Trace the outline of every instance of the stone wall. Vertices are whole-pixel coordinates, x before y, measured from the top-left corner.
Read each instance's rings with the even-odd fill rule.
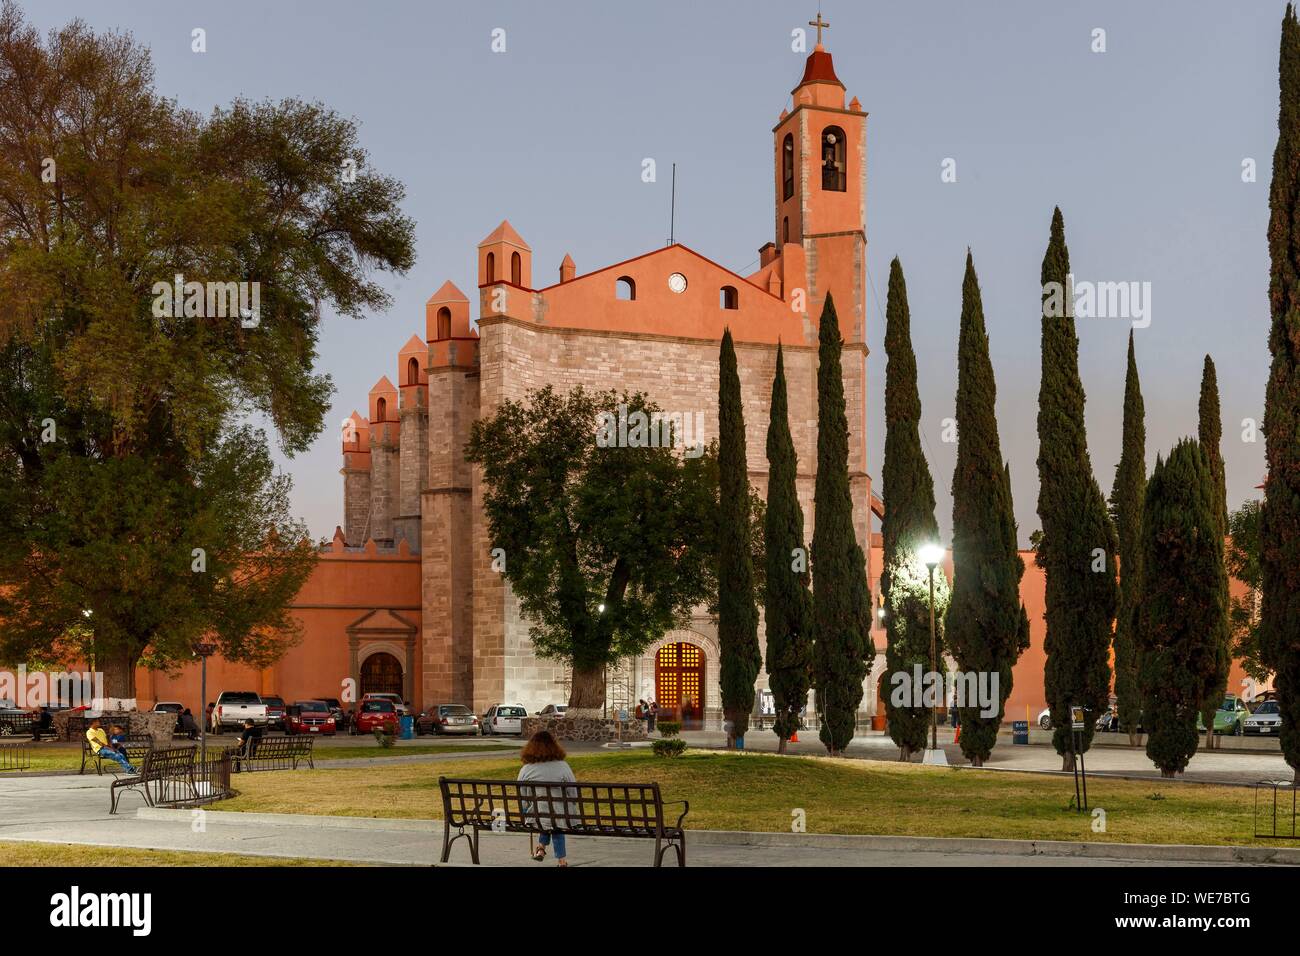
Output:
[[[622,721],[597,717],[527,717],[522,724],[522,737],[526,740],[541,729],[548,731],[559,740],[604,742],[620,740],[629,741],[646,739],[644,723],[636,720]]]
[[[106,711],[98,715],[106,732],[116,723],[122,725],[130,736],[151,736],[156,746],[171,745],[176,721],[176,714],[129,711]],[[53,714],[53,726],[58,739],[66,741],[80,741],[90,720],[81,711],[60,711]]]

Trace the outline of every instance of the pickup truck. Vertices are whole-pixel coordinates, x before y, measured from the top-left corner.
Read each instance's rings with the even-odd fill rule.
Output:
[[[227,728],[238,730],[246,720],[252,720],[255,726],[264,727],[268,724],[267,706],[263,704],[258,694],[251,692],[223,692],[218,696],[211,718],[211,732],[220,733]]]

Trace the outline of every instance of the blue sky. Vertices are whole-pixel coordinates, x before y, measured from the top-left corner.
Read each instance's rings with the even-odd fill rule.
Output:
[[[906,269],[924,413],[923,431],[946,535],[955,445],[942,442],[943,420],[953,414],[961,278],[968,245],[979,273],[999,390],[998,411],[1004,455],[1009,459],[1022,543],[1036,527],[1036,405],[1039,365],[1039,271],[1053,205],[1062,207],[1074,271],[1080,280],[1151,282],[1152,320],[1135,338],[1147,414],[1148,464],[1196,427],[1199,376],[1207,351],[1219,367],[1230,507],[1255,494],[1264,471],[1263,440],[1242,442],[1242,419],[1261,419],[1267,369],[1267,199],[1277,112],[1277,42],[1284,2],[1088,3],[828,2],[826,43],[842,81],[868,112],[868,258],[874,291],[869,329],[869,469],[878,481],[883,441],[883,302],[889,259],[899,254]],[[31,21],[47,29],[79,16],[97,29],[129,30],[154,53],[158,90],[204,112],[238,97],[315,99],[357,119],[373,164],[407,184],[406,212],[416,220],[418,262],[406,278],[390,277],[393,308],[359,321],[326,314],[320,360],[337,385],[331,424],[359,406],[380,374],[395,375],[396,351],[423,326],[423,302],[448,277],[467,291],[474,285],[474,245],[507,216],[532,247],[536,277],[550,276],[568,251],[582,273],[660,246],[668,236],[668,166],[678,163],[676,239],[740,272],[755,268],[758,247],[771,238],[771,129],[801,73],[804,55],[791,51],[790,34],[817,12],[811,2],[338,2],[122,2],[45,0],[24,5]],[[1080,362],[1093,467],[1108,494],[1119,450],[1127,321],[1080,319]],[[343,520],[338,432],[331,426],[308,453],[284,464],[295,480],[294,507],[319,537]],[[658,183],[640,181],[645,156],[659,163]],[[206,30],[207,53],[191,52],[191,30]],[[941,183],[940,163],[955,158],[957,182]],[[506,53],[489,49],[494,28],[505,29]],[[1257,182],[1241,181],[1246,157],[1257,162]],[[1106,53],[1092,52],[1097,28],[1106,30]]]

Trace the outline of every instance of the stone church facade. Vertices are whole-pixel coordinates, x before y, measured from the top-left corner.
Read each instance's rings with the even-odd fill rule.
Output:
[[[843,371],[850,431],[850,470],[855,526],[864,553],[871,554],[870,483],[866,452],[866,113],[847,97],[828,53],[818,45],[773,129],[773,233],[761,247],[759,271],[743,277],[680,243],[580,275],[569,256],[543,281],[529,245],[506,221],[476,247],[478,285],[474,301],[448,281],[427,301],[424,339],[414,335],[398,355],[398,386],[383,376],[371,391],[365,416],[355,411],[343,445],[344,544],[388,553],[404,543],[421,562],[420,697],[426,702],[452,700],[485,707],[496,701],[520,702],[531,709],[564,698],[565,669],[533,654],[527,622],[493,560],[482,508],[482,477],[462,456],[471,423],[545,385],[643,391],[670,413],[702,414],[705,441],[717,436],[718,348],[725,327],[735,338],[744,404],[751,483],[762,493],[766,485],[765,440],[777,342],[783,342],[789,386],[790,424],[800,464],[799,492],[811,541],[816,457],[817,321],[828,293],[834,296],[844,344]],[[661,647],[682,643],[702,650],[704,717],[718,708],[716,628],[702,609],[683,630],[667,635],[638,660],[615,669],[613,696],[672,698],[672,689],[655,689],[656,661]]]

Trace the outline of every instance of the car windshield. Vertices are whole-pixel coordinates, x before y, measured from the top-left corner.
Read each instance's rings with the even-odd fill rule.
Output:
[[[182,706],[177,703],[160,703],[156,705],[155,710],[159,712],[179,712],[182,710]]]
[[[520,707],[505,706],[498,709],[498,716],[513,718],[518,718],[526,716],[525,710]]]
[[[321,712],[329,710],[323,702],[319,701],[301,701],[293,705],[301,711],[306,712]]]
[[[257,694],[249,692],[228,692],[221,695],[221,702],[227,704],[254,704],[263,703]]]
[[[362,711],[370,713],[374,713],[393,712],[395,708],[390,701],[383,701],[373,700],[364,702],[362,706]]]
[[[443,705],[438,708],[439,714],[443,716],[454,715],[452,716],[467,715],[471,712],[465,705]]]
[[[285,706],[283,699],[278,697],[262,697],[262,702],[268,706],[281,707]]]
[[[1226,698],[1223,703],[1220,709],[1227,711],[1232,711],[1236,709],[1236,698]]]
[[[1275,714],[1279,713],[1279,704],[1275,701],[1266,701],[1259,705],[1255,712],[1257,714]]]

